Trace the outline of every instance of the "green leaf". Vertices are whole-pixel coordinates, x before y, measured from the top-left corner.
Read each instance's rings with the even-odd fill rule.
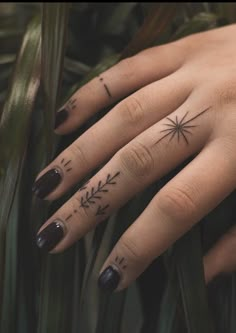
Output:
[[[215,28],[217,24],[217,17],[215,14],[209,13],[199,13],[190,20],[185,23],[177,29],[176,33],[172,36],[172,40],[175,40],[186,36],[195,33],[208,30],[209,29]]]
[[[200,232],[200,226],[198,225],[194,227],[194,228],[178,241],[174,247],[178,277],[181,290],[181,295],[183,303],[188,333],[209,333],[213,332],[212,324],[208,306],[206,288],[204,278]]]
[[[57,106],[58,107],[61,82],[67,33],[68,18],[70,3],[43,3],[42,16],[42,85],[44,101],[44,124],[46,141],[45,144],[45,151],[47,151],[48,161],[52,158],[53,148],[53,139],[54,119]]]
[[[175,14],[176,14],[177,6],[179,7],[182,5],[175,3],[170,4],[166,3],[159,3],[152,6],[149,14],[145,20],[143,24],[139,30],[128,45],[124,50],[121,57],[124,58],[131,56],[146,48],[153,46],[157,42],[158,38],[162,35],[171,23]]]
[[[17,231],[20,226],[18,207],[19,203],[19,188],[23,164],[28,142],[29,129],[30,119],[39,85],[40,73],[40,21],[38,17],[29,24],[22,43],[21,49],[18,55],[12,82],[7,99],[5,103],[1,119],[0,128],[0,150],[3,152],[2,157],[2,174],[0,180],[0,193],[5,193],[0,202],[0,276],[1,326],[0,330],[4,332],[15,332],[15,328],[17,316],[16,306],[17,288],[18,243],[17,238]]]

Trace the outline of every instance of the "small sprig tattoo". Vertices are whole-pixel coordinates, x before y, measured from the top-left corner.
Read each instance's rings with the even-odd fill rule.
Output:
[[[188,120],[184,121],[186,118],[189,112],[186,112],[185,114],[179,122],[178,116],[177,115],[175,120],[174,120],[169,117],[165,118],[170,122],[165,123],[164,125],[169,127],[161,131],[161,133],[165,133],[154,145],[158,144],[161,141],[165,138],[169,137],[169,141],[176,137],[179,143],[181,138],[183,138],[186,144],[189,144],[188,136],[192,134],[191,130],[199,125],[192,125],[191,122],[208,111],[211,107],[208,107],[201,112],[195,116]]]
[[[116,184],[116,182],[115,178],[119,176],[121,172],[117,172],[116,174],[112,176],[109,174],[108,174],[104,183],[101,181],[99,181],[97,187],[92,187],[91,190],[86,192],[85,196],[82,196],[80,200],[80,207],[88,208],[91,206],[89,205],[95,204],[96,200],[98,200],[102,198],[101,196],[103,192],[104,193],[108,192],[108,187]]]

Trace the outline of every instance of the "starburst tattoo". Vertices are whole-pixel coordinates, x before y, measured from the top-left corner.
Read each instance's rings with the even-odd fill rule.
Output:
[[[165,133],[156,143],[155,141],[155,145],[157,144],[165,138],[169,137],[169,141],[176,137],[179,143],[182,137],[187,145],[189,142],[188,136],[193,134],[192,133],[192,129],[198,126],[199,125],[193,125],[191,122],[209,110],[212,107],[208,107],[201,112],[195,116],[188,120],[186,120],[186,118],[189,112],[186,112],[185,114],[179,122],[178,116],[176,116],[175,120],[172,119],[168,117],[166,119],[170,122],[163,124],[169,128],[167,128],[161,131],[161,133]]]

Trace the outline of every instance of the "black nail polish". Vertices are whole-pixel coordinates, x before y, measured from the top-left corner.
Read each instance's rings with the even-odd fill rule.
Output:
[[[120,279],[120,275],[117,270],[115,270],[112,266],[108,266],[101,274],[99,277],[98,281],[98,285],[102,290],[111,292],[115,290],[119,283]]]
[[[54,129],[55,129],[60,126],[63,122],[65,122],[69,115],[68,111],[66,109],[62,109],[62,110],[57,112],[55,118],[55,124]]]
[[[43,250],[48,252],[52,250],[59,242],[64,236],[64,230],[60,222],[56,222],[56,221],[50,224],[37,235],[36,242],[38,247]]]
[[[53,190],[59,185],[62,179],[61,175],[58,169],[53,169],[51,170],[50,170],[40,177],[34,184],[32,188],[32,190],[36,196],[37,196],[42,199],[45,197]]]

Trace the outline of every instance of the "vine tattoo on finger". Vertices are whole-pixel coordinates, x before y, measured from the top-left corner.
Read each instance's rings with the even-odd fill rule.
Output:
[[[108,174],[104,183],[100,180],[97,186],[96,187],[92,187],[90,191],[87,191],[85,195],[80,198],[80,207],[89,208],[91,204],[92,205],[95,204],[96,200],[98,200],[102,199],[102,193],[105,193],[109,191],[109,186],[117,184],[116,183],[116,179],[120,174],[120,172],[118,172],[112,176],[110,175],[112,174]],[[106,207],[102,207],[98,208],[96,215],[103,215],[104,210],[108,208],[109,205],[104,206]]]
[[[169,121],[163,125],[169,127],[159,132],[164,133],[166,133],[157,141],[156,141],[154,145],[158,144],[161,141],[165,138],[169,137],[169,142],[176,137],[179,143],[182,137],[187,145],[189,144],[189,140],[188,136],[193,134],[191,130],[199,125],[196,125],[192,124],[192,121],[199,117],[209,110],[212,107],[210,106],[199,113],[195,116],[189,119],[190,120],[185,120],[189,113],[189,111],[188,110],[179,122],[178,116],[176,116],[175,120],[174,120],[169,117],[165,118]]]
[[[96,187],[93,187],[89,190],[87,190],[85,195],[82,195],[80,199],[75,199],[79,201],[80,205],[79,207],[88,208],[92,205],[94,205],[97,201],[102,199],[102,194],[105,193],[109,192],[109,187],[117,184],[116,178],[120,175],[119,171],[114,174],[115,175],[108,174],[105,181],[103,183],[100,179]],[[104,205],[98,205],[97,210],[96,208],[95,216],[103,216],[106,214],[107,210],[110,206],[111,205],[108,204]],[[76,209],[74,209],[73,212],[68,215],[65,219],[65,221],[67,221],[71,219],[73,215],[73,213],[77,213],[79,211]],[[89,179],[87,182],[82,185],[78,192],[80,192],[83,190],[87,189],[87,186],[90,181]]]

